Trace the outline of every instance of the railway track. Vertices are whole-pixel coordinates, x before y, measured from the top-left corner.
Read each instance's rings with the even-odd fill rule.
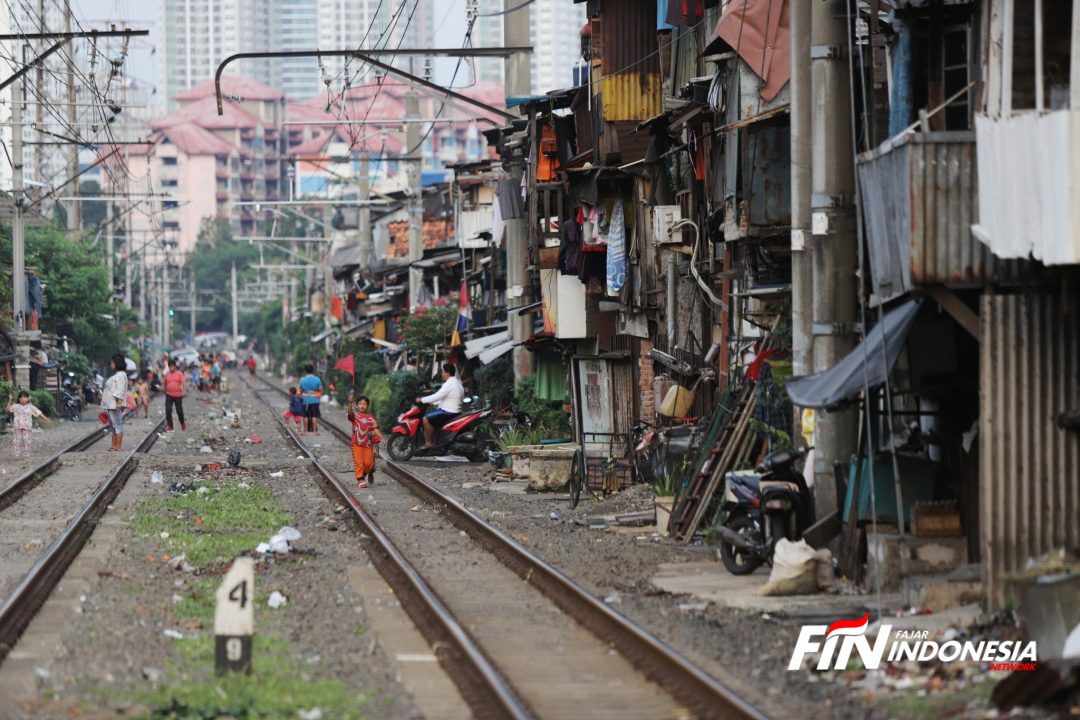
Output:
[[[0,511],[10,506],[35,487],[44,479],[58,470],[62,463],[62,456],[69,453],[83,452],[91,447],[109,432],[107,427],[96,427],[95,429],[74,441],[17,478],[0,491]]]
[[[380,467],[408,491],[407,495],[381,485],[366,491],[367,503],[361,502],[279,415],[265,395],[283,396],[285,391],[260,377],[262,388],[243,381],[271,409],[283,433],[305,454],[328,496],[349,508],[368,538],[365,549],[432,647],[478,717],[765,718],[762,712],[661,641],[610,608],[556,568],[403,465],[384,459]],[[350,441],[350,432],[325,417],[320,424],[344,444]],[[436,511],[417,519],[418,501]]]
[[[15,534],[7,525],[28,525],[50,531],[53,525],[66,519],[69,511],[62,503],[42,502],[40,506],[27,510],[22,503],[12,506],[45,478],[52,476],[68,490],[79,483],[96,482],[92,493],[81,505],[77,505],[60,531],[6,595],[0,605],[0,664],[5,659],[23,631],[59,582],[94,530],[98,522],[138,465],[138,455],[148,452],[166,425],[162,418],[102,481],[96,481],[100,468],[64,468],[59,457],[66,452],[79,452],[93,445],[103,433],[100,429],[88,434],[19,478],[4,493],[6,512],[0,516],[0,537],[8,543]],[[6,552],[7,557],[0,559],[0,584],[16,576],[20,569],[16,559]],[[77,498],[77,492],[63,494],[63,499]],[[9,514],[17,510],[22,515],[18,518],[10,518]]]

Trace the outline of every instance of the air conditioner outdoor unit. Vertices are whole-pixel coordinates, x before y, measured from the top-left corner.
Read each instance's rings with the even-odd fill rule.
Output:
[[[682,218],[680,205],[658,205],[653,208],[653,231],[654,243],[658,245],[677,244],[682,244],[682,234],[677,232],[673,234],[670,230],[673,225]]]

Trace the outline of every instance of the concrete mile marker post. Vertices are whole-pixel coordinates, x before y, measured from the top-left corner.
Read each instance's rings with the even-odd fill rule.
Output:
[[[239,671],[250,674],[252,666],[252,641],[254,621],[253,603],[254,597],[254,560],[249,557],[237,557],[215,594],[216,604],[214,622],[215,646],[215,667],[218,675],[231,671]]]

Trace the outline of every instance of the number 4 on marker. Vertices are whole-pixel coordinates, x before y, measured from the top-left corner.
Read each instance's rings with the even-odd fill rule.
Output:
[[[241,611],[246,607],[248,598],[247,585],[247,581],[245,579],[233,587],[228,596],[229,600],[240,603],[239,604]]]

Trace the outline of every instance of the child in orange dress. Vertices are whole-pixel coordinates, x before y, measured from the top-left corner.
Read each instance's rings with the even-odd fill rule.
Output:
[[[354,463],[354,473],[360,489],[367,488],[369,476],[373,480],[375,451],[378,443],[382,441],[382,436],[376,420],[372,415],[368,414],[369,400],[365,395],[355,399],[350,393],[348,417],[353,429],[351,446]]]

